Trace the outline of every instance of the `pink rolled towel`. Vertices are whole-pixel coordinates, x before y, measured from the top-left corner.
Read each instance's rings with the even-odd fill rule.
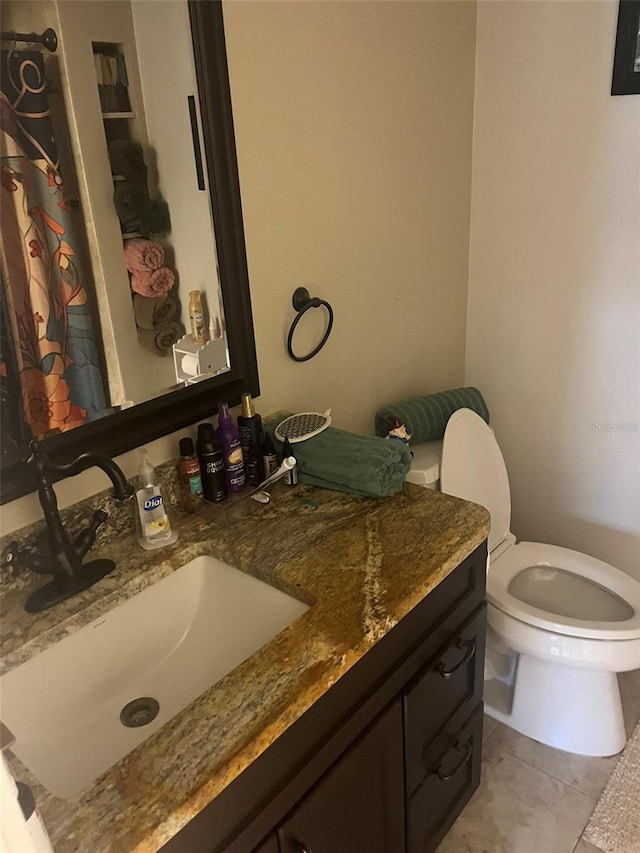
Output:
[[[173,286],[175,282],[175,277],[173,272],[167,267],[160,267],[159,269],[134,272],[131,277],[131,288],[134,292],[146,297],[153,297],[157,298],[166,296]]]
[[[124,245],[124,255],[126,266],[131,273],[144,272],[161,268],[164,262],[164,250],[161,245],[153,241],[141,238],[127,240]]]

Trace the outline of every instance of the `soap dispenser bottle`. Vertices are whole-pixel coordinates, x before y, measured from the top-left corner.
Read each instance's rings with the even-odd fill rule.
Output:
[[[138,541],[142,548],[149,550],[156,549],[174,543],[178,537],[178,533],[172,527],[168,512],[168,507],[165,503],[152,466],[149,461],[146,449],[141,449],[139,470],[140,486],[136,494]]]

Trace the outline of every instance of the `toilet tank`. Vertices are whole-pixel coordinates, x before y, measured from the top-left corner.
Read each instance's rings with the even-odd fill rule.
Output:
[[[411,446],[413,457],[411,466],[405,481],[437,491],[440,487],[440,468],[443,440],[420,443]]]

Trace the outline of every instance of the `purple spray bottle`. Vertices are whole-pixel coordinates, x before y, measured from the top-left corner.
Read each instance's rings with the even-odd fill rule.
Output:
[[[222,450],[226,479],[229,492],[238,492],[244,487],[246,479],[239,431],[230,414],[227,403],[218,403],[218,425],[217,434]]]

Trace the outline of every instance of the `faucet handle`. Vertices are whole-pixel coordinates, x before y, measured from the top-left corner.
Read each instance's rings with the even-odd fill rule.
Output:
[[[13,577],[18,577],[24,573],[30,566],[30,559],[28,554],[20,548],[15,540],[12,540],[7,547],[2,555],[0,566],[10,568]]]
[[[46,574],[50,572],[50,558],[45,554],[40,554],[36,551],[28,551],[19,547],[17,542],[14,539],[9,545],[2,556],[0,567],[10,567],[13,577],[19,577],[28,569],[38,574]]]
[[[108,513],[103,509],[97,509],[93,514],[92,519],[90,525],[90,529],[95,531],[100,525],[108,520]]]

